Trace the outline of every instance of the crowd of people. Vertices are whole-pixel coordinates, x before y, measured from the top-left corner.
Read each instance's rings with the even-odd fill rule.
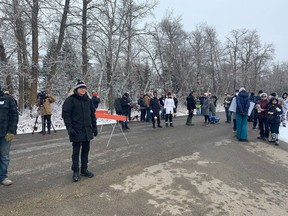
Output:
[[[223,101],[226,117],[226,123],[233,123],[233,131],[239,141],[247,141],[247,125],[248,121],[253,121],[253,129],[259,128],[259,136],[256,138],[266,141],[272,142],[278,145],[279,141],[278,137],[280,124],[286,128],[288,105],[288,101],[287,92],[283,93],[281,97],[277,97],[276,92],[269,95],[260,90],[256,96],[254,93],[249,94],[243,86],[232,95],[226,93]],[[94,176],[92,172],[88,170],[88,157],[90,149],[90,142],[98,133],[95,111],[101,101],[97,92],[94,92],[91,98],[87,92],[87,85],[82,81],[78,81],[64,102],[62,108],[62,117],[69,135],[69,139],[72,144],[72,178],[74,182],[78,182],[81,175],[90,178]],[[14,183],[8,177],[9,154],[11,143],[15,135],[19,118],[16,100],[10,95],[4,92],[0,84],[0,184],[9,186]],[[151,122],[153,128],[162,128],[161,120],[165,120],[165,127],[173,127],[173,120],[176,116],[178,104],[178,100],[175,94],[170,92],[162,93],[159,98],[155,90],[153,93],[149,92],[140,96],[137,102],[140,112],[140,121],[145,122]],[[188,115],[186,121],[186,126],[193,126],[193,119],[194,115],[203,115],[204,119],[204,126],[208,126],[219,123],[219,119],[216,115],[216,109],[218,98],[213,94],[209,92],[197,96],[195,92],[191,91],[187,97],[185,103],[187,107]],[[56,100],[54,96],[43,91],[38,94],[37,103],[42,120],[42,134],[50,133],[52,124],[51,119],[51,104]],[[126,116],[126,120],[121,122],[123,130],[130,129],[128,123],[132,118],[131,113],[132,109],[135,105],[128,92],[118,95],[114,102],[114,107],[117,115]]]
[[[225,109],[226,117],[226,122],[230,123],[232,118],[233,122],[233,132],[236,134],[239,141],[247,141],[247,124],[250,120],[253,124],[252,129],[259,129],[259,134],[258,139],[275,143],[275,145],[279,145],[279,141],[278,137],[280,124],[281,125],[286,128],[288,105],[288,100],[286,91],[283,93],[281,97],[277,97],[277,93],[271,93],[268,97],[268,94],[260,90],[256,96],[254,93],[248,93],[245,88],[241,88],[238,90],[240,91],[236,90],[234,95],[229,95],[227,92],[225,95],[223,104]],[[235,99],[235,105],[236,109],[231,109],[232,104]]]

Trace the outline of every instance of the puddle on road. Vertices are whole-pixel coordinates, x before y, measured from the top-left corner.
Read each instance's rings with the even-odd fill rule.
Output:
[[[183,163],[193,166],[208,166],[216,162],[210,161],[199,161],[200,157],[199,153],[192,154],[194,155],[177,158],[170,161],[146,168],[141,174],[127,177],[125,181],[121,184],[110,185],[113,189],[127,194],[136,192],[140,190],[144,191],[150,195],[151,199],[147,200],[146,205],[151,205],[160,211],[159,215],[199,215],[200,213],[203,215],[266,215],[288,215],[288,208],[286,205],[288,202],[288,187],[279,183],[273,183],[260,179],[256,180],[261,187],[262,193],[256,192],[244,187],[240,189],[231,187],[224,182],[205,173],[198,172],[191,169],[187,170],[178,166]],[[286,157],[284,152],[282,153],[283,164]],[[180,183],[185,181],[185,185]]]

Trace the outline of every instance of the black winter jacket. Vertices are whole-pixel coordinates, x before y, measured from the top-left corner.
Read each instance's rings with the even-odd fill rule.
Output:
[[[0,92],[0,137],[5,137],[7,133],[11,133],[16,134],[17,126],[19,119],[18,113],[17,106],[13,97],[9,95],[5,95],[1,90]]]
[[[196,109],[196,103],[194,97],[193,98],[192,94],[188,94],[190,95],[186,98],[187,104],[187,110],[191,110]]]
[[[69,135],[70,142],[81,142],[88,141],[93,139],[93,131],[97,130],[97,126],[95,114],[95,109],[92,101],[86,94],[82,97],[75,93],[67,98],[64,103],[62,107],[62,117],[64,121],[66,127],[68,131],[72,129],[76,132],[76,135]]]
[[[158,99],[156,97],[152,97],[154,98],[151,98],[150,103],[150,107],[153,112],[154,115],[157,116],[159,115],[160,108],[160,104]]]
[[[246,115],[246,116],[248,115],[248,111],[250,106],[250,101],[248,93],[245,91],[241,91],[236,98],[236,113],[240,114],[241,115]]]

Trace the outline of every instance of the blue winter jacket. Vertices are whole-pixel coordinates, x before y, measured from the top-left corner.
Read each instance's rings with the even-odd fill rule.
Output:
[[[241,91],[236,98],[236,113],[242,115],[248,115],[248,112],[250,104],[249,94],[245,91]]]

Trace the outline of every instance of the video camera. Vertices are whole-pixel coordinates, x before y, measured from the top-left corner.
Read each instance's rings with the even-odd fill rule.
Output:
[[[40,100],[40,106],[42,106],[45,101],[45,99],[49,98],[48,97],[47,93],[44,91],[40,91],[42,92],[39,92],[37,96],[37,100]]]

